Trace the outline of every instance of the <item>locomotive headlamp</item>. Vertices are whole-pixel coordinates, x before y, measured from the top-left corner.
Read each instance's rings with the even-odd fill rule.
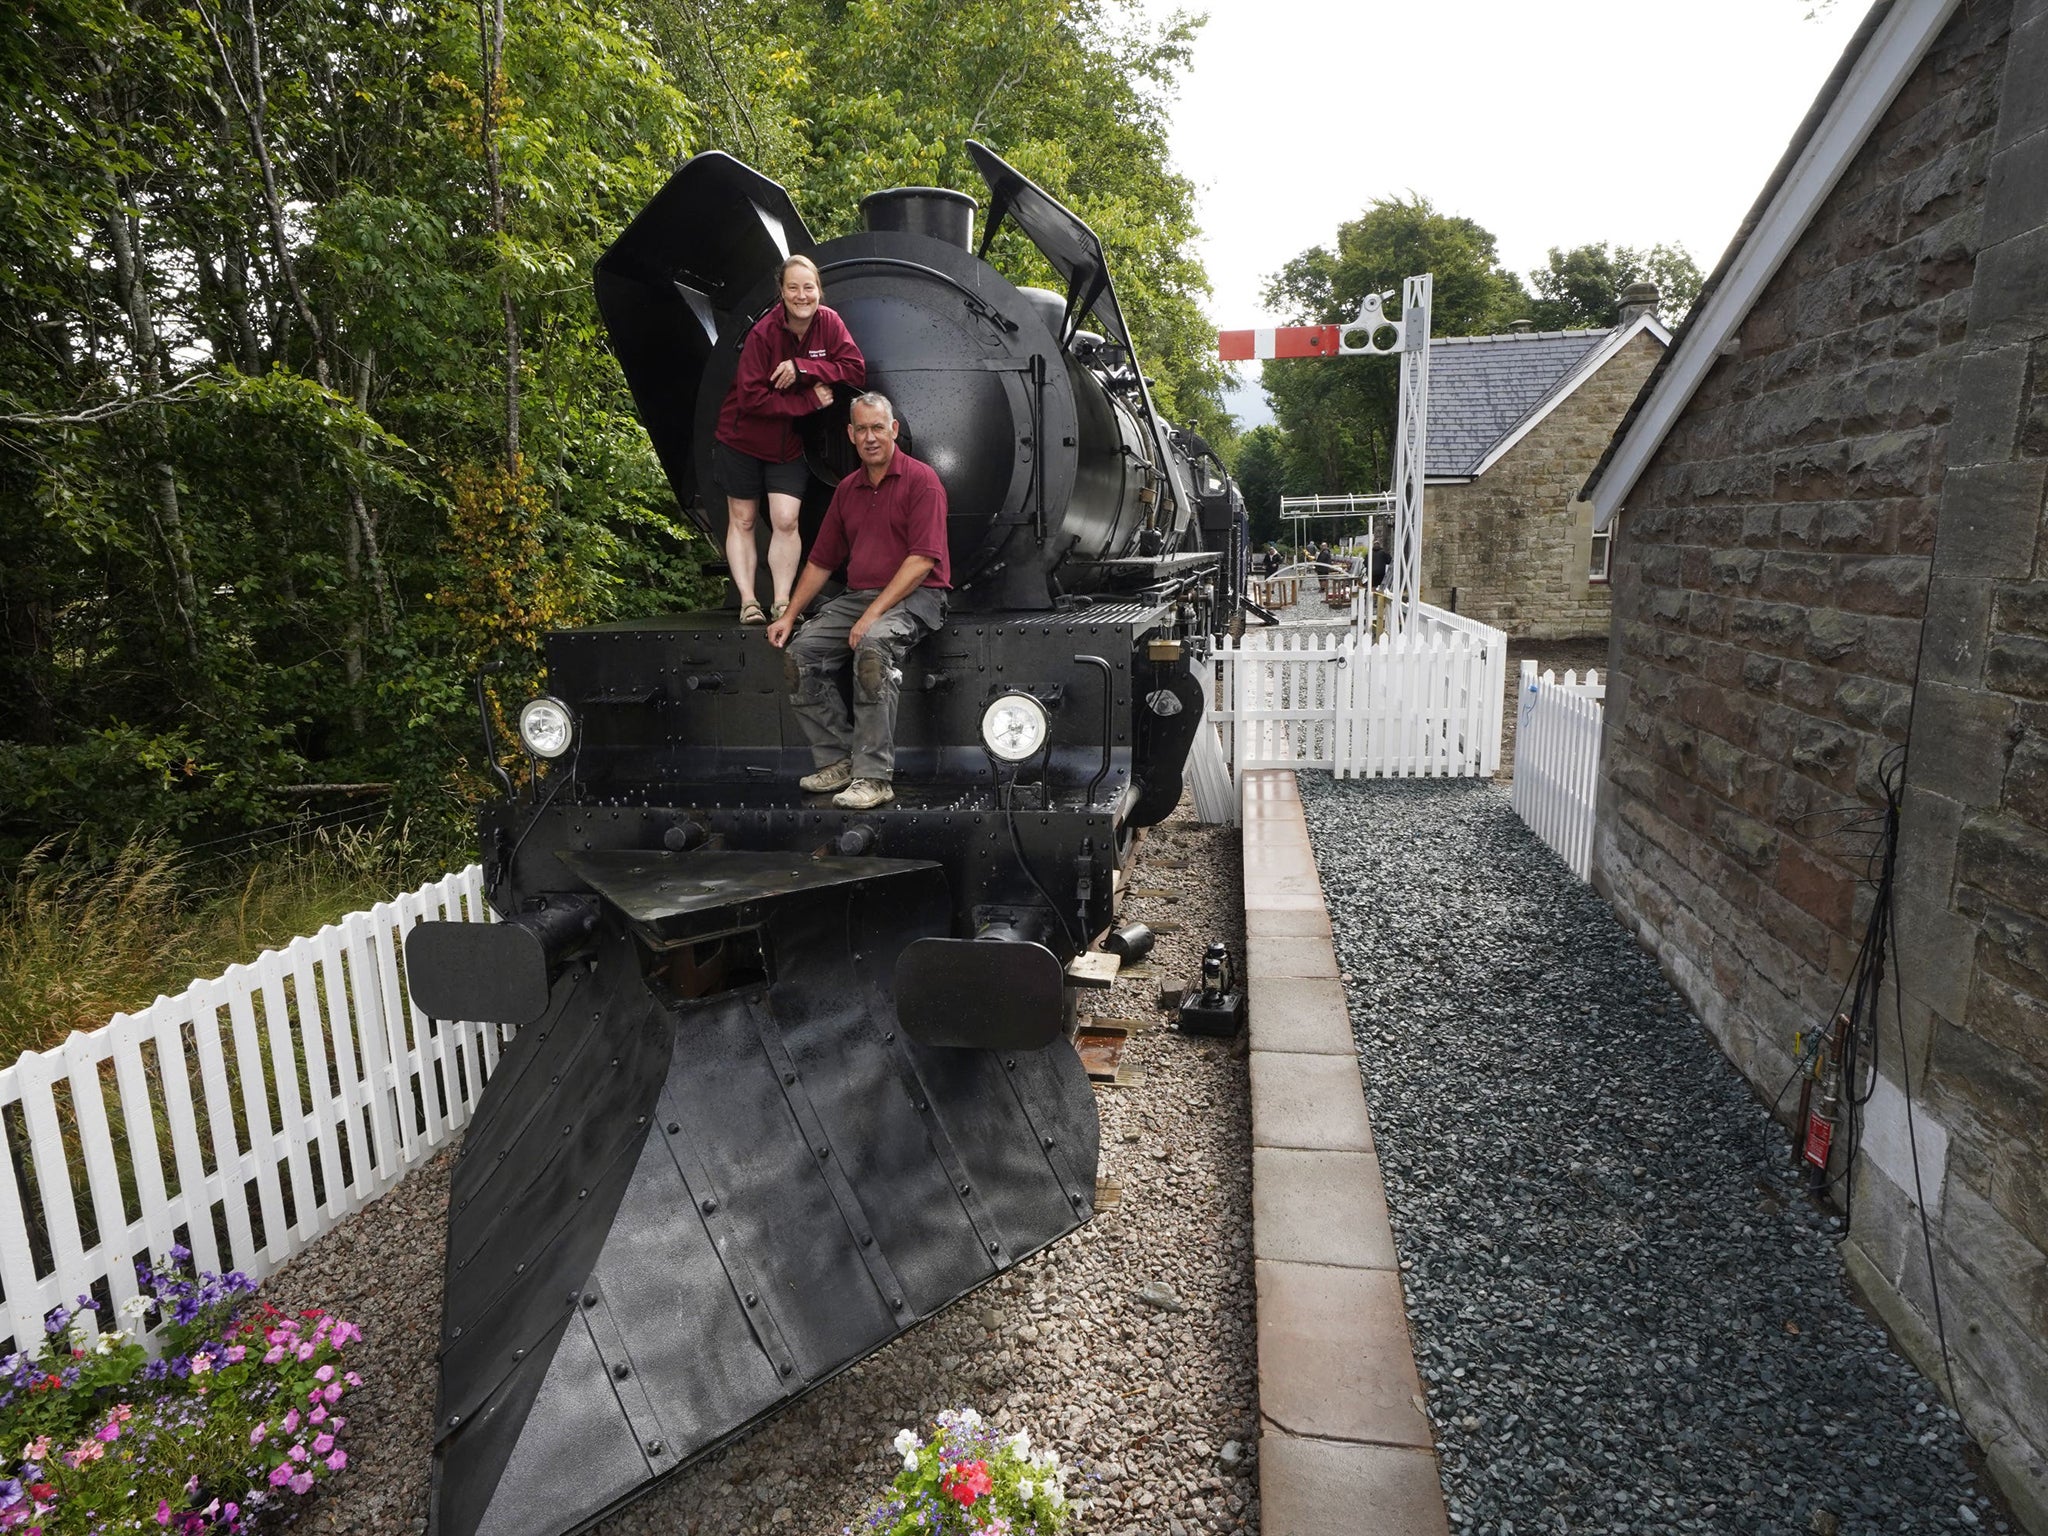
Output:
[[[1038,698],[1026,692],[1008,692],[993,700],[984,711],[980,731],[986,750],[995,758],[1006,763],[1021,763],[1038,753],[1045,745],[1049,732],[1049,716],[1045,706]]]
[[[526,703],[520,714],[517,728],[525,748],[537,758],[556,759],[569,750],[574,738],[574,720],[568,706],[556,698],[544,696]]]

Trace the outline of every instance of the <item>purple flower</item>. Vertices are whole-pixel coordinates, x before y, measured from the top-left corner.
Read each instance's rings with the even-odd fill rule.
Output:
[[[68,1326],[71,1316],[70,1312],[60,1304],[46,1315],[45,1323],[46,1333],[52,1336],[60,1333]]]

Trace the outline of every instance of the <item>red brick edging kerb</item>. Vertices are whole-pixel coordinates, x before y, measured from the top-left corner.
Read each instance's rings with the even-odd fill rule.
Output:
[[[1241,784],[1250,1040],[1262,1536],[1446,1536],[1448,1525],[1434,1447],[1406,1322],[1398,1265],[1325,903],[1292,770],[1246,771]]]

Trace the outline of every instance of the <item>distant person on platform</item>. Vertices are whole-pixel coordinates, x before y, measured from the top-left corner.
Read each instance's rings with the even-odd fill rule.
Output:
[[[743,341],[737,373],[724,401],[715,431],[713,476],[727,498],[726,557],[739,599],[741,624],[758,625],[783,616],[801,559],[799,516],[809,476],[796,423],[804,416],[833,405],[835,383],[860,390],[866,383],[865,359],[838,315],[823,304],[820,272],[808,256],[787,257],[779,272],[780,302],[756,323]],[[765,612],[757,596],[756,517],[765,494],[771,527],[768,554],[773,600]]]
[[[1379,590],[1385,587],[1387,573],[1391,565],[1391,557],[1385,543],[1375,542],[1372,548],[1370,564],[1370,576],[1372,589]]]
[[[893,800],[894,737],[903,654],[945,623],[950,582],[946,493],[934,470],[897,447],[898,426],[890,400],[875,392],[854,399],[848,432],[862,464],[839,484],[786,611],[769,624],[765,637],[778,648],[787,645],[795,680],[794,711],[812,746],[816,770],[799,781],[809,794],[836,791],[834,805],[864,811]],[[790,637],[796,621],[842,563],[847,587]],[[840,685],[851,661],[851,713]]]

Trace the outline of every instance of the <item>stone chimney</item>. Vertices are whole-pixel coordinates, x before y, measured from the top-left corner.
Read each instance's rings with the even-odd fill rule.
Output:
[[[1631,284],[1620,293],[1618,300],[1620,326],[1626,327],[1645,314],[1657,317],[1661,294],[1655,282],[1640,280]]]
[[[1508,334],[1526,334],[1532,332],[1534,328],[1534,321],[1525,318],[1513,320],[1508,323],[1507,330]]]

